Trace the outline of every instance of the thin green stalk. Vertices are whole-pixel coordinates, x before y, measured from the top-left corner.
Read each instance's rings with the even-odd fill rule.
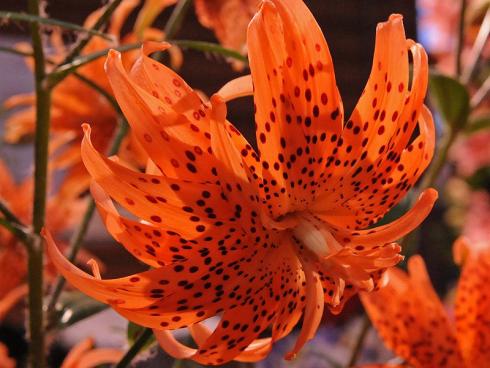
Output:
[[[486,78],[486,79],[482,85],[475,93],[472,97],[470,103],[471,109],[475,109],[485,100],[488,95],[490,91],[490,76]]]
[[[82,220],[74,234],[72,236],[68,249],[67,258],[72,262],[75,260],[83,242],[83,240],[86,234],[91,220],[96,208],[94,200],[90,199]],[[121,119],[119,128],[108,154],[113,155],[117,153],[121,144],[129,129],[128,124],[124,119]],[[54,309],[64,287],[66,281],[62,276],[58,276],[49,301],[47,307],[47,312],[52,312]]]
[[[45,70],[45,59],[39,24],[35,22],[30,24],[34,61],[34,67],[36,102],[36,122],[34,160],[35,165],[34,174],[33,222],[32,224],[34,236],[28,249],[28,273],[29,295],[29,362],[31,368],[43,368],[45,364],[44,314],[43,309],[43,241],[39,234],[44,225],[45,215],[47,183],[48,153],[51,95],[49,90],[44,86]],[[39,18],[39,0],[28,0],[28,13]]]
[[[114,0],[108,5],[103,13],[92,27],[92,31],[99,31],[109,22],[110,18],[113,13],[123,0]],[[81,52],[90,41],[92,37],[92,33],[88,33],[85,38],[81,38],[71,51],[65,58],[60,65],[61,66],[69,63],[75,59]]]
[[[23,225],[22,223],[13,212],[11,212],[7,205],[1,200],[0,201],[0,211],[4,216],[6,220],[12,223],[19,225]]]
[[[371,322],[367,315],[364,314],[363,317],[361,326],[359,334],[355,342],[354,346],[347,364],[345,367],[348,368],[354,366],[357,362],[362,352],[365,340],[367,336],[371,326]]]
[[[470,53],[469,62],[462,75],[461,80],[463,84],[468,84],[471,80],[475,72],[477,64],[487,44],[490,33],[490,8],[488,8],[486,12],[485,16],[482,22],[477,36],[475,40],[474,44]]]
[[[91,29],[87,29],[79,25],[55,19],[42,17],[38,15],[29,14],[13,12],[5,11],[0,11],[0,18],[4,20],[21,21],[31,23],[40,24],[44,24],[52,26],[56,26],[61,28],[90,34],[92,36],[98,36],[102,38],[110,40],[111,38],[107,35],[97,30]]]
[[[170,40],[176,36],[181,27],[186,14],[193,0],[179,0],[172,13],[164,28],[165,38],[168,40]]]
[[[456,73],[458,77],[461,77],[462,71],[462,53],[464,46],[465,39],[465,34],[464,30],[465,26],[465,21],[467,5],[467,0],[461,0],[460,15],[458,30],[457,48],[456,53]]]
[[[235,59],[242,62],[248,62],[248,58],[236,51],[231,49],[225,48],[218,44],[214,43],[201,41],[183,40],[175,40],[170,42],[185,49],[186,48],[193,49],[199,51],[212,53],[222,55],[223,57],[227,57]]]
[[[30,244],[31,234],[24,228],[21,225],[11,222],[4,218],[0,218],[0,225],[9,231],[18,239],[24,243],[25,245],[30,246]]]
[[[148,327],[135,341],[128,351],[124,355],[121,359],[115,366],[115,368],[124,368],[129,366],[132,361],[137,355],[147,342],[153,335],[153,331]]]

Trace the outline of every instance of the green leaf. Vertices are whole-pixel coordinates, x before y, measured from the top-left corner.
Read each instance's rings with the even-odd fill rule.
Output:
[[[469,121],[465,129],[466,133],[471,134],[477,132],[481,130],[488,129],[490,128],[490,114],[485,114],[487,115],[482,115],[474,118]]]
[[[112,37],[102,32],[92,29],[88,29],[76,24],[50,18],[40,17],[28,14],[15,12],[0,11],[0,19],[26,22],[33,23],[37,23],[60,27],[64,29],[85,33],[87,33],[101,37],[108,40],[112,40]]]
[[[470,101],[468,92],[464,85],[455,79],[441,74],[431,73],[429,88],[432,101],[444,121],[453,129],[457,131],[461,129],[466,125],[470,109]]]
[[[55,316],[49,316],[51,317],[56,317],[50,320],[58,321],[54,328],[62,329],[74,324],[107,308],[107,305],[99,302],[77,291],[63,293],[56,306],[55,313],[54,311]]]
[[[132,346],[135,342],[147,329],[147,328],[136,324],[132,322],[128,322],[127,333],[127,337],[129,346]],[[141,349],[141,351],[145,350],[155,343],[155,338],[153,334],[146,342]]]
[[[218,44],[214,43],[200,41],[182,40],[175,40],[170,42],[185,49],[193,49],[198,51],[207,52],[220,55],[224,57],[228,57],[247,63],[248,59],[237,51],[223,47]]]

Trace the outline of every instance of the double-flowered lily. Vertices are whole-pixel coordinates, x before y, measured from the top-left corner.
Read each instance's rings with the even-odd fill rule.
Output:
[[[454,319],[447,311],[432,286],[423,259],[419,256],[413,256],[408,263],[408,274],[398,269],[389,269],[389,281],[386,287],[376,292],[362,295],[362,301],[373,323],[387,346],[414,368],[448,367],[453,368],[486,367],[490,358],[490,321],[488,317],[490,310],[490,290],[488,286],[490,275],[490,253],[488,249],[475,249],[463,239],[459,239],[455,244],[457,262],[464,262],[460,279],[458,283],[454,305]],[[379,367],[395,367],[391,365],[380,365]]]
[[[92,193],[110,234],[138,259],[152,267],[148,271],[117,279],[102,280],[96,271],[92,277],[73,266],[61,255],[47,232],[48,250],[61,273],[75,286],[96,299],[111,305],[116,311],[137,324],[153,328],[162,347],[175,357],[192,359],[204,364],[220,364],[230,360],[253,361],[266,357],[274,342],[289,334],[302,317],[302,328],[287,358],[291,358],[314,336],[325,307],[339,313],[346,300],[360,290],[371,291],[382,285],[384,271],[401,261],[400,248],[395,241],[419,225],[430,211],[437,196],[432,188],[422,193],[414,207],[402,217],[384,226],[372,227],[412,188],[431,160],[434,146],[434,129],[430,113],[423,103],[427,85],[427,57],[421,46],[405,38],[401,16],[395,15],[378,26],[373,66],[369,81],[351,117],[345,120],[328,46],[313,16],[301,0],[265,0],[249,26],[247,38],[251,75],[230,82],[206,102],[177,74],[148,56],[169,46],[164,44],[145,42],[139,58],[128,73],[116,51],[109,52],[106,67],[112,89],[135,134],[151,159],[146,173],[135,172],[98,152],[91,143],[91,128],[86,124],[81,156],[93,179]],[[256,150],[227,119],[226,101],[246,95],[254,95],[257,145]],[[198,348],[177,342],[170,331],[188,326]],[[218,327],[211,331],[202,321],[219,315]],[[121,215],[112,200],[134,215],[132,219]],[[413,61],[413,79],[409,78],[409,53]]]

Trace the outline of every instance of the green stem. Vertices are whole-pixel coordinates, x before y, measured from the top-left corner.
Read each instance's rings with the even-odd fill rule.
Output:
[[[115,366],[115,368],[124,368],[129,366],[132,361],[153,335],[153,331],[149,328],[146,328],[143,332],[135,341],[118,363]]]
[[[172,13],[164,28],[165,38],[168,40],[170,40],[176,36],[181,27],[186,14],[193,0],[179,0]]]
[[[466,12],[467,4],[467,0],[461,0],[460,15],[458,30],[457,48],[456,53],[456,73],[458,77],[461,77],[462,71],[462,52],[464,47],[465,37],[464,32]]]
[[[36,122],[34,160],[35,165],[34,174],[33,222],[33,230],[34,236],[31,242],[28,253],[29,312],[29,362],[31,368],[43,368],[45,363],[44,319],[43,304],[43,241],[39,234],[44,225],[45,215],[47,183],[48,154],[51,92],[44,86],[45,70],[45,59],[39,24],[35,22],[30,24],[34,61],[34,67],[36,102]],[[34,16],[39,16],[39,0],[28,0],[28,12]]]
[[[74,262],[80,249],[92,218],[96,208],[94,200],[90,199],[82,220],[74,234],[72,236],[68,249],[67,257],[70,262]],[[121,119],[119,128],[108,154],[113,155],[117,153],[121,144],[129,129],[128,123],[123,119]],[[54,309],[64,287],[66,281],[62,276],[58,276],[47,307],[47,312],[52,312]]]
[[[15,223],[11,222],[4,218],[0,218],[0,225],[12,233],[15,237],[21,241],[26,245],[27,245],[29,248],[30,244],[31,235],[29,231],[20,225]]]
[[[99,31],[109,22],[110,18],[113,13],[123,0],[114,0],[108,5],[103,13],[92,27],[92,31]],[[81,52],[90,41],[92,37],[92,33],[88,33],[84,38],[80,39],[69,54],[68,54],[60,65],[61,66],[69,63],[75,59]]]
[[[371,323],[367,315],[364,315],[362,320],[359,334],[356,340],[348,362],[346,368],[354,366],[357,362],[361,354],[364,344],[366,338],[371,327]]]
[[[5,11],[0,11],[0,18],[4,20],[9,20],[27,22],[33,24],[44,24],[74,31],[79,32],[87,33],[93,36],[98,36],[102,38],[110,40],[111,38],[107,35],[103,33],[96,30],[89,30],[83,27],[76,24],[70,23],[55,19],[42,17],[38,15],[20,13]]]
[[[22,223],[13,212],[11,212],[7,205],[1,200],[0,201],[0,211],[4,216],[6,220],[12,223],[19,225],[23,225]]]
[[[469,62],[462,75],[461,80],[463,84],[468,84],[471,80],[474,74],[479,60],[487,44],[490,33],[490,8],[488,8],[479,30],[478,34],[475,40],[474,44],[470,53]]]

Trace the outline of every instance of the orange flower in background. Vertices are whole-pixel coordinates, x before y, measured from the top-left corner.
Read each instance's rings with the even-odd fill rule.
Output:
[[[67,176],[61,189],[61,195],[71,195],[75,192],[79,193],[88,189],[90,179],[81,161],[79,147],[82,136],[81,124],[89,121],[97,135],[94,141],[98,149],[105,151],[109,146],[117,126],[117,114],[107,99],[75,76],[71,75],[54,88],[52,95],[51,120],[51,129],[57,142],[56,147],[66,143],[65,149],[56,159],[57,166],[68,168]],[[21,106],[28,107],[15,113],[7,119],[5,127],[6,131],[4,138],[8,143],[15,143],[24,137],[33,134],[35,127],[35,97],[33,93],[17,95],[5,101],[4,106],[8,109]],[[114,13],[107,33],[114,37],[114,42],[94,37],[84,49],[82,54],[86,55],[118,45],[120,30],[127,16],[139,2],[135,0],[125,0]],[[109,82],[104,72],[103,66],[104,60],[100,58],[81,67],[77,70],[80,75],[96,83],[108,93],[112,94]],[[70,51],[63,45],[60,32],[53,32],[51,39],[51,43],[56,53],[49,58],[56,62],[61,62]],[[90,28],[96,21],[104,9],[102,8],[92,13],[84,23],[84,27]],[[138,154],[138,146],[128,138],[124,147],[129,147]],[[130,157],[126,153],[125,158]],[[28,59],[29,64],[33,61]],[[130,42],[136,41],[132,38]]]
[[[427,58],[421,46],[405,38],[401,15],[394,15],[378,26],[373,68],[364,92],[350,119],[343,123],[343,106],[338,92],[328,46],[311,13],[301,0],[276,0],[264,2],[248,28],[248,45],[251,75],[232,81],[206,102],[174,72],[148,57],[150,53],[168,48],[167,44],[146,42],[130,73],[125,70],[119,52],[109,52],[106,68],[113,91],[134,132],[153,162],[146,173],[135,172],[98,152],[91,142],[91,128],[86,125],[81,157],[93,179],[92,192],[109,232],[138,259],[152,267],[149,271],[117,279],[102,280],[95,268],[94,277],[83,272],[64,259],[47,231],[48,250],[57,268],[73,285],[94,298],[111,305],[117,312],[135,323],[153,328],[162,347],[175,357],[192,359],[204,364],[220,364],[230,360],[256,361],[267,355],[274,342],[288,335],[303,315],[302,329],[287,359],[293,357],[316,332],[325,305],[338,314],[347,299],[359,290],[372,291],[382,284],[384,271],[400,262],[400,248],[395,241],[419,225],[429,213],[438,194],[432,189],[426,190],[408,213],[388,225],[371,228],[415,183],[433,157],[434,129],[430,113],[423,104],[427,83]],[[255,99],[258,151],[254,149],[226,118],[226,101],[253,93]],[[188,327],[199,349],[194,349],[176,341],[170,330]],[[221,318],[214,332],[200,322],[214,315]],[[113,199],[141,220],[128,219],[119,214]],[[409,51],[413,57],[413,79],[409,90]],[[270,338],[257,338],[270,326]],[[415,127],[419,133],[412,139]]]
[[[0,230],[0,267],[2,274],[0,281],[0,322],[9,311],[27,294],[27,287],[25,280],[27,273],[27,257],[24,245],[7,230],[3,226]],[[20,184],[15,183],[7,166],[0,160],[0,201],[8,207],[10,211],[26,224],[30,224],[31,216],[33,187],[33,183],[31,179],[26,180]],[[67,198],[61,199],[56,197],[49,200],[47,211],[47,220],[50,228],[56,233],[61,232],[77,221],[77,211],[79,207],[76,201],[71,201]],[[48,270],[48,276],[54,274],[53,269]]]
[[[91,338],[87,338],[79,343],[71,349],[62,364],[60,368],[94,368],[104,364],[115,364],[123,357],[124,352],[118,349],[108,348],[93,348],[94,343]],[[7,347],[0,342],[0,368],[15,368],[16,364],[14,360],[9,357]]]
[[[248,25],[253,16],[257,11],[260,4],[260,0],[195,0],[195,9],[197,17],[201,25],[214,31],[216,37],[223,46],[245,54],[246,38],[246,33]],[[177,0],[147,0],[139,14],[135,26],[136,35],[155,21],[158,15],[168,7],[177,3]],[[233,61],[234,68],[241,69],[244,63]]]
[[[490,358],[490,321],[488,317],[490,309],[490,290],[487,285],[490,275],[490,253],[488,247],[485,252],[474,253],[468,252],[457,288],[454,306],[455,318],[453,322],[431,285],[424,262],[420,256],[413,256],[408,263],[409,274],[394,268],[387,271],[390,280],[387,286],[374,293],[361,293],[361,299],[375,327],[388,347],[415,368],[447,367],[452,368],[486,367]],[[464,247],[471,249],[471,244],[457,244],[466,242],[461,238],[455,245],[459,248]]]

